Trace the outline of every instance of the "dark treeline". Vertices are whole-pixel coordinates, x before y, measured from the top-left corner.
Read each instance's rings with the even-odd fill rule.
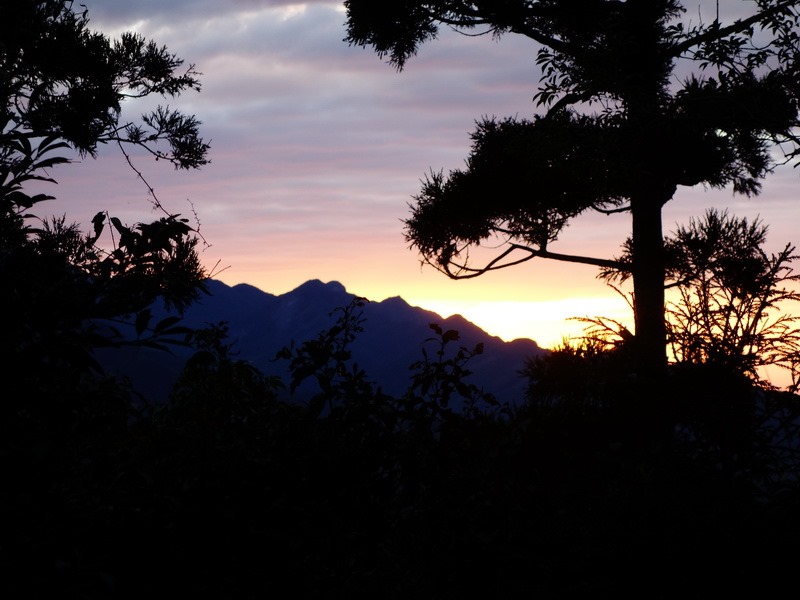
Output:
[[[358,367],[348,363],[348,345],[361,327],[357,304],[343,308],[337,325],[282,355],[292,365],[293,381],[266,379],[253,366],[237,359],[222,327],[193,333],[196,349],[165,405],[149,406],[119,383],[87,370],[77,377],[40,365],[41,378],[7,395],[2,448],[4,479],[2,565],[7,581],[36,596],[56,592],[65,597],[94,598],[187,595],[222,598],[262,597],[283,589],[315,598],[367,593],[386,598],[455,598],[470,593],[492,596],[527,593],[553,598],[602,593],[697,598],[738,591],[761,595],[790,579],[796,555],[792,542],[800,531],[797,474],[798,396],[766,389],[719,366],[683,364],[672,371],[668,384],[675,402],[670,415],[652,411],[647,390],[636,387],[624,345],[609,350],[593,342],[562,348],[529,363],[530,397],[511,406],[470,385],[468,363],[475,349],[459,348],[457,332],[433,328],[434,338],[413,368],[410,388],[402,397],[387,397]],[[278,387],[315,379],[320,391],[311,403],[300,405],[277,400]],[[458,395],[467,408],[456,413],[448,406]]]

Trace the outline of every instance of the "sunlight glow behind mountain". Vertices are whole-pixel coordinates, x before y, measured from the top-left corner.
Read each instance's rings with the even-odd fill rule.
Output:
[[[557,345],[565,338],[576,338],[582,336],[585,325],[573,318],[582,317],[602,317],[614,319],[633,329],[632,313],[622,298],[586,297],[552,301],[527,302],[523,301],[489,301],[414,299],[410,302],[438,313],[444,317],[459,314],[488,332],[506,341],[522,338],[534,339],[541,347],[551,348]]]

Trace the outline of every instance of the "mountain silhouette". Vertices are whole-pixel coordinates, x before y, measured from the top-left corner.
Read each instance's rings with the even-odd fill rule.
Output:
[[[484,345],[483,353],[474,357],[467,367],[473,373],[468,380],[504,401],[515,402],[522,399],[527,382],[518,374],[526,359],[544,352],[533,340],[523,339],[507,342],[489,334],[459,315],[444,318],[434,312],[410,305],[400,297],[392,297],[379,302],[366,301],[361,309],[363,332],[359,333],[352,345],[352,361],[367,373],[368,378],[389,394],[399,396],[408,388],[411,376],[410,365],[421,358],[424,346],[430,354],[436,349],[429,340],[435,335],[430,327],[433,322],[445,330],[452,329],[459,332],[461,338],[448,349],[454,354],[461,345],[472,350],[479,342]],[[187,309],[181,324],[195,328],[225,322],[236,357],[250,362],[267,375],[276,375],[288,382],[288,362],[274,358],[281,348],[313,339],[333,325],[340,313],[336,311],[350,304],[357,297],[336,281],[325,283],[315,278],[282,295],[274,295],[247,284],[229,286],[217,280],[207,281],[209,293]],[[99,358],[109,371],[130,378],[135,390],[148,399],[163,401],[191,350],[180,347],[170,353],[146,348],[127,348],[122,350],[104,351]],[[165,315],[159,308],[154,307],[155,319]],[[303,400],[303,391],[300,387],[296,399]]]

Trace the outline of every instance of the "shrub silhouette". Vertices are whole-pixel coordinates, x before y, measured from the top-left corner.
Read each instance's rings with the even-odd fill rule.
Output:
[[[91,597],[138,597],[153,590],[220,598],[262,596],[289,585],[298,593],[324,598],[369,593],[388,598],[426,597],[455,598],[470,592],[507,595],[535,593],[550,599],[611,590],[624,595],[647,589],[656,597],[699,597],[715,591],[759,590],[764,572],[770,561],[787,559],[767,549],[773,526],[779,522],[784,540],[800,530],[787,509],[798,491],[791,447],[781,442],[782,455],[762,444],[750,412],[749,394],[775,400],[788,415],[797,404],[752,386],[746,378],[732,379],[706,370],[674,372],[675,385],[684,391],[685,414],[671,444],[656,443],[629,408],[641,406],[641,389],[625,384],[632,377],[624,345],[563,347],[530,367],[536,378],[529,404],[501,411],[487,403],[482,410],[458,410],[437,391],[476,393],[467,381],[469,350],[451,347],[458,334],[433,327],[422,358],[414,367],[407,395],[388,397],[343,355],[361,322],[355,305],[336,312],[353,327],[338,324],[288,351],[296,380],[317,380],[310,363],[320,370],[325,410],[276,400],[275,385],[237,357],[222,323],[193,334],[196,349],[165,406],[131,417],[85,420],[84,434],[72,436],[73,451],[20,467],[35,467],[24,487],[0,492],[17,517],[7,537],[28,542],[5,546],[3,562],[20,576],[37,571],[36,590]],[[733,573],[720,578],[708,572],[707,551],[724,560]],[[724,387],[719,403],[736,392],[743,400],[723,415],[710,392]],[[706,393],[712,402],[697,402]]]
[[[791,266],[798,258],[794,245],[787,244],[776,254],[768,254],[765,249],[768,227],[757,219],[753,222],[731,215],[726,211],[708,210],[702,219],[692,219],[688,226],[678,228],[665,242],[667,254],[667,289],[675,292],[666,312],[669,345],[673,361],[681,363],[712,363],[748,377],[763,386],[769,387],[770,383],[764,379],[762,369],[768,366],[776,367],[790,375],[789,391],[797,391],[798,379],[797,367],[800,362],[800,318],[790,312],[800,298],[795,286],[800,279]],[[609,282],[622,283],[629,278],[625,271],[606,269],[600,276]],[[631,261],[629,240],[619,261],[625,264]]]

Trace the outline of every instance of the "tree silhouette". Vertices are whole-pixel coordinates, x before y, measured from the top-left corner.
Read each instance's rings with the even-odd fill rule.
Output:
[[[732,216],[726,211],[708,210],[701,219],[694,219],[665,238],[667,289],[676,291],[666,305],[669,350],[677,363],[712,364],[747,376],[763,385],[769,385],[762,378],[761,368],[773,365],[789,373],[791,378],[790,391],[797,391],[800,360],[800,318],[780,312],[790,303],[800,301],[800,293],[794,288],[800,279],[791,266],[799,258],[793,245],[787,244],[776,254],[769,254],[763,249],[769,228],[758,219],[752,222]],[[606,269],[600,275],[610,283],[623,283],[629,276],[629,271]],[[620,260],[626,264],[631,262],[631,244],[627,242]]]
[[[191,65],[181,72],[183,62],[164,48],[133,33],[124,33],[115,41],[89,29],[87,11],[77,12],[70,0],[25,0],[7,6],[0,27],[0,281],[0,309],[8,319],[1,342],[3,375],[20,390],[5,405],[6,424],[13,428],[18,418],[59,420],[54,409],[60,402],[67,414],[80,412],[74,407],[85,400],[85,375],[98,372],[91,351],[130,338],[121,334],[115,322],[128,318],[137,343],[159,346],[182,337],[186,332],[173,316],[153,324],[149,306],[160,297],[167,307],[181,311],[201,293],[206,275],[197,253],[198,234],[184,217],[166,212],[153,193],[153,202],[165,215],[151,223],[126,224],[105,212],[96,214],[87,234],[63,217],[46,219],[33,212],[53,196],[29,191],[32,183],[53,182],[52,168],[70,163],[70,154],[94,156],[102,144],[116,144],[133,167],[127,148],[138,148],[181,169],[197,168],[207,163],[208,146],[199,135],[199,120],[162,106],[138,119],[127,119],[121,110],[126,100],[147,97],[174,97],[187,90],[199,90],[198,74]],[[69,416],[60,427],[69,428]]]
[[[761,181],[776,165],[774,146],[790,161],[798,156],[798,85],[800,17],[794,0],[757,0],[748,11],[741,7],[729,21],[717,15],[708,22],[684,18],[684,5],[676,0],[561,0],[470,2],[449,0],[389,2],[377,7],[368,0],[347,0],[347,42],[372,48],[400,70],[423,42],[434,39],[440,26],[471,34],[521,34],[532,40],[542,75],[534,100],[546,112],[531,119],[485,119],[478,123],[465,169],[429,174],[406,222],[406,238],[425,261],[453,278],[468,278],[540,257],[612,268],[629,268],[633,279],[635,329],[639,370],[658,375],[667,363],[664,288],[665,264],[661,217],[663,205],[673,198],[679,186],[732,187],[737,194],[757,195]],[[570,220],[587,212],[630,213],[632,228],[631,263],[624,264],[608,259],[555,253],[549,248]],[[469,249],[499,244],[505,244],[500,254],[485,264],[473,264]]]
[[[206,164],[208,146],[198,134],[199,121],[162,105],[142,116],[140,122],[121,120],[122,102],[127,99],[155,96],[174,97],[186,90],[200,90],[200,85],[193,65],[180,72],[183,62],[165,48],[134,33],[124,33],[116,41],[89,30],[87,11],[76,13],[70,0],[26,0],[9,6],[0,29],[4,45],[0,49],[0,62],[3,66],[0,93],[2,100],[2,144],[4,161],[17,166],[16,175],[26,159],[31,160],[31,146],[45,148],[58,139],[83,154],[95,155],[99,144],[115,143],[140,146],[157,158],[169,161],[179,168],[193,168]]]
[[[130,163],[129,149],[135,147],[181,168],[198,168],[207,162],[208,146],[200,136],[196,118],[162,106],[138,119],[128,120],[121,111],[127,99],[178,95],[182,91],[199,89],[197,73],[164,48],[128,32],[115,41],[89,30],[87,13],[68,0],[25,0],[4,4],[0,28],[0,284],[0,313],[4,318],[0,349],[0,374],[6,386],[0,412],[0,473],[5,484],[1,493],[3,539],[0,560],[20,582],[42,567],[34,594],[71,586],[52,564],[76,565],[101,546],[95,532],[118,523],[109,513],[132,515],[138,492],[135,483],[117,497],[103,481],[125,482],[128,462],[136,472],[135,423],[137,400],[125,383],[103,375],[94,358],[96,348],[134,339],[133,343],[159,346],[183,339],[186,332],[172,316],[153,323],[149,307],[159,296],[168,307],[180,311],[201,293],[206,275],[197,253],[198,234],[181,215],[170,214],[153,199],[164,215],[151,223],[127,225],[104,211],[94,216],[86,234],[64,217],[46,218],[37,211],[51,195],[31,191],[32,184],[54,183],[53,168],[68,164],[72,155],[95,156],[102,144],[116,144]],[[89,588],[100,589],[102,576],[82,578]],[[120,321],[130,326],[133,336],[121,335]],[[94,597],[93,592],[77,592],[77,587],[65,593]],[[82,541],[70,548],[69,539]]]
[[[71,0],[26,0],[9,6],[0,28],[0,102],[0,245],[4,277],[20,276],[16,292],[3,295],[9,303],[37,304],[22,291],[35,292],[24,280],[38,277],[51,298],[70,298],[83,305],[85,311],[74,311],[74,319],[117,316],[142,310],[160,294],[171,305],[181,309],[195,296],[203,274],[194,248],[197,242],[187,220],[168,212],[153,198],[166,216],[156,222],[129,227],[105,213],[97,213],[92,222],[93,232],[84,235],[60,218],[49,223],[30,212],[37,205],[53,196],[27,193],[32,182],[53,182],[51,168],[69,163],[68,151],[94,156],[101,144],[117,143],[130,163],[125,147],[141,147],[157,159],[169,161],[177,168],[197,168],[207,163],[208,145],[200,138],[197,118],[160,106],[137,120],[123,120],[122,105],[126,99],[160,96],[173,97],[186,90],[199,90],[200,85],[193,65],[179,73],[183,61],[155,43],[133,33],[124,33],[116,41],[89,30],[87,11],[75,12]],[[103,231],[111,231],[110,248],[104,249],[99,241]]]

